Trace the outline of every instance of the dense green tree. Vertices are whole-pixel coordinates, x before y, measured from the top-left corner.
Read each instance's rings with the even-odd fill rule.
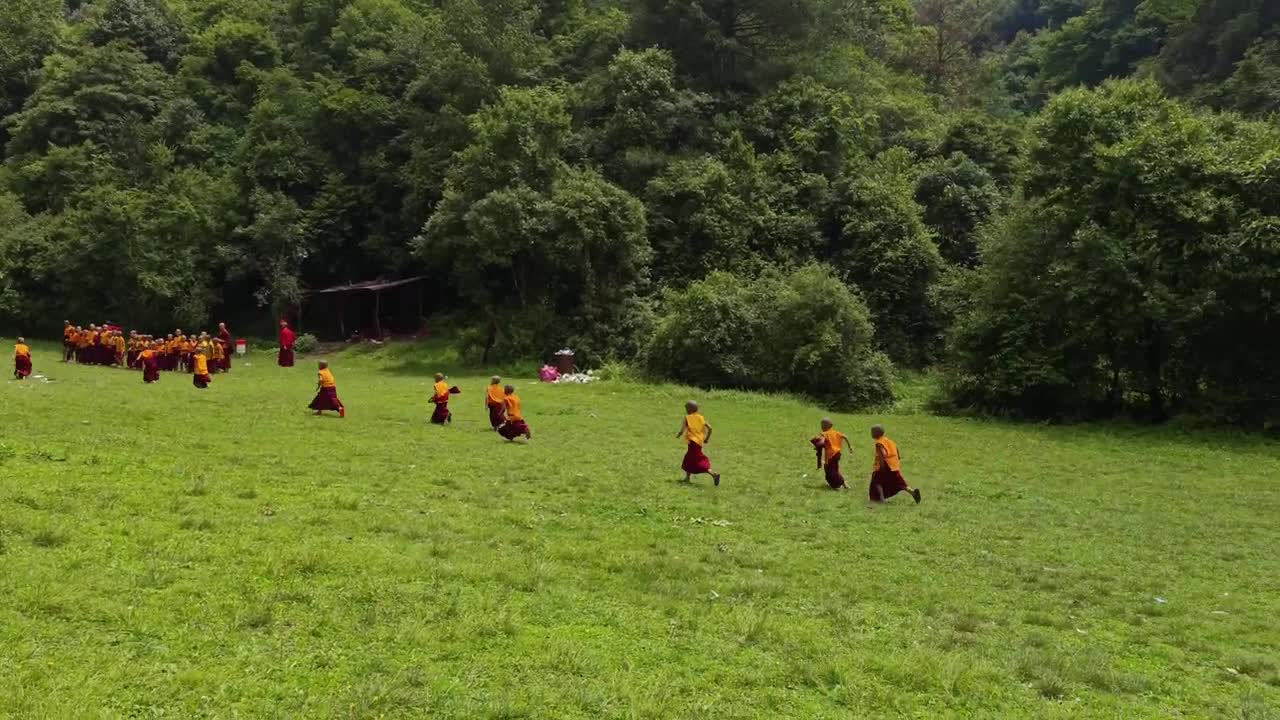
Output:
[[[1222,338],[1220,323],[1245,331],[1245,324],[1272,327],[1267,301],[1258,299],[1259,280],[1277,275],[1275,199],[1241,192],[1241,183],[1270,187],[1272,159],[1254,160],[1261,144],[1276,139],[1274,130],[1221,123],[1217,127],[1163,96],[1155,85],[1125,81],[1109,84],[1095,92],[1074,91],[1056,97],[1036,124],[1025,193],[1012,213],[994,228],[974,298],[953,339],[956,361],[953,395],[960,403],[1037,415],[1080,415],[1121,410],[1137,396],[1147,417],[1162,418],[1176,410],[1204,407],[1206,382],[1221,382],[1233,368],[1275,365],[1275,343],[1236,347],[1228,361],[1209,344]],[[1258,420],[1275,409],[1274,393],[1239,399],[1231,411]]]
[[[999,206],[1003,196],[989,174],[965,155],[957,152],[925,171],[918,179],[915,190],[915,199],[923,209],[923,220],[935,233],[941,254],[950,264],[973,267],[979,260],[976,233],[978,227],[988,219]]]
[[[930,289],[942,268],[942,261],[934,240],[923,220],[921,208],[915,201],[907,154],[897,149],[884,154],[865,166],[852,169],[839,185],[838,234],[831,238],[827,252],[831,262],[844,279],[862,289],[875,324],[877,345],[897,361],[920,365],[932,360],[941,331],[931,300]]]

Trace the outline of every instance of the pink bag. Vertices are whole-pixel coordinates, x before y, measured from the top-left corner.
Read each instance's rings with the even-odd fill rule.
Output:
[[[560,375],[557,369],[549,365],[544,365],[540,372],[540,380],[544,382],[554,382],[558,379]]]

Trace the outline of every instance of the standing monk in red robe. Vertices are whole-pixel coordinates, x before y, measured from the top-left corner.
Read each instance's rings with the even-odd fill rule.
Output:
[[[869,499],[876,503],[883,503],[886,499],[904,491],[910,494],[918,505],[921,501],[921,492],[908,486],[900,471],[900,457],[896,443],[886,437],[882,426],[876,424],[870,431],[875,444],[873,472],[869,488]]]
[[[445,381],[445,376],[438,372],[435,376],[435,382],[433,388],[433,394],[430,402],[436,405],[430,421],[434,424],[446,424],[451,422],[452,414],[448,407],[449,396],[458,392],[456,387],[451,389]]]
[[[697,402],[689,401],[686,405],[686,416],[676,437],[685,439],[687,443],[687,450],[682,462],[682,468],[685,473],[684,482],[690,482],[692,475],[710,474],[716,487],[720,485],[721,476],[713,470],[709,458],[704,454],[703,446],[709,443],[712,435],[712,428],[699,411]]]
[[[282,320],[280,324],[280,330],[279,337],[280,349],[278,355],[278,365],[282,367],[294,367],[294,345],[296,338],[295,334],[289,327],[287,322]]]
[[[22,380],[26,379],[32,373],[32,365],[31,350],[25,343],[24,338],[18,337],[15,346],[15,368],[14,375],[15,379]]]
[[[326,362],[321,360],[318,364],[318,379],[317,394],[309,406],[318,417],[326,410],[338,411],[340,417],[345,417],[345,408],[339,399],[336,390],[336,381]]]
[[[231,368],[232,337],[224,321],[218,324],[219,331],[218,336],[218,342],[222,345],[223,357],[220,369],[224,372],[228,372]]]
[[[492,427],[495,431],[505,423],[505,390],[501,383],[501,378],[495,375],[491,378],[491,382],[487,390],[485,401]]]

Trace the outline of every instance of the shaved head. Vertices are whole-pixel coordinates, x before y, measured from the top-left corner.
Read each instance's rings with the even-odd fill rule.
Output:
[[[505,386],[505,392],[509,395],[514,394],[516,389],[514,385],[509,384]]]
[[[871,434],[873,438],[879,438],[885,435],[885,431],[883,426],[877,424],[872,426],[871,430]]]
[[[832,420],[828,418],[823,418],[821,421],[821,426],[824,430],[828,430],[832,428],[834,424]]]
[[[698,412],[699,406],[697,402],[691,400],[687,401],[685,405],[687,414],[690,414]]]

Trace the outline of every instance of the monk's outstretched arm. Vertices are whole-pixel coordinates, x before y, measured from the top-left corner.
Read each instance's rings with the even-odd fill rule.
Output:
[[[687,420],[683,420],[681,426],[676,435],[676,438],[679,438],[685,435],[687,430]]]
[[[887,458],[884,447],[885,446],[877,444],[876,447],[876,457],[879,468],[884,469],[888,469]]]
[[[706,424],[705,429],[705,436],[703,442],[705,444],[709,444],[711,439],[713,430],[711,424]]]

